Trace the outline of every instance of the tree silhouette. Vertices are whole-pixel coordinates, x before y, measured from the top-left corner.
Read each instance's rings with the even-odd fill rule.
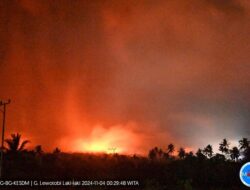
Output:
[[[185,158],[191,160],[193,157],[194,159],[194,153],[191,151],[185,154]]]
[[[204,148],[203,153],[209,158],[211,158],[213,155],[213,149],[211,145],[210,144],[208,145]]]
[[[246,149],[245,149],[243,153],[244,158],[242,158],[246,161],[250,161],[250,147]]]
[[[217,162],[225,162],[226,159],[225,155],[217,153],[216,152],[215,157],[214,155],[212,159]]]
[[[174,152],[175,148],[173,144],[171,143],[170,143],[167,148],[167,153],[170,155]]]
[[[156,159],[157,155],[156,151],[154,150],[156,149],[151,149],[149,152],[148,157],[152,160]]]
[[[230,151],[230,155],[232,159],[232,160],[237,161],[238,161],[239,155],[240,157],[240,152],[238,148],[237,147],[233,147]]]
[[[145,185],[147,189],[181,189],[185,190],[192,189],[204,189],[204,185],[209,186],[209,189],[218,189],[222,190],[235,189],[242,189],[242,185],[234,175],[239,172],[239,168],[245,161],[249,161],[250,155],[250,148],[244,149],[248,146],[245,139],[243,144],[242,142],[244,152],[240,151],[240,147],[229,148],[227,152],[228,146],[228,141],[223,139],[220,144],[222,152],[227,153],[228,159],[226,159],[224,154],[220,153],[213,153],[213,147],[209,144],[203,149],[199,149],[195,155],[191,152],[187,152],[184,148],[177,149],[177,155],[169,156],[174,150],[174,146],[169,144],[164,152],[161,147],[152,148],[149,152],[148,158],[141,156],[122,155],[118,154],[111,156],[107,154],[75,153],[64,153],[60,154],[59,148],[55,148],[53,153],[43,152],[41,145],[36,146],[33,150],[22,152],[19,154],[6,154],[5,159],[5,177],[8,179],[15,179],[21,177],[28,179],[36,177],[54,179],[69,177],[76,178],[92,178],[96,177],[112,179],[119,178],[140,178]],[[20,151],[24,150],[26,143],[20,140],[21,135],[12,135],[12,138],[7,140],[9,149]],[[168,160],[164,160],[165,155],[167,155]],[[242,159],[240,159],[242,154]]]
[[[4,141],[7,143],[7,152],[13,153],[17,153],[20,152],[25,151],[25,146],[31,141],[25,140],[22,142],[21,141],[21,136],[18,132],[17,134],[11,134],[11,139],[8,139]]]
[[[242,138],[244,139],[239,140],[240,148],[240,150],[245,150],[249,148],[250,140],[249,142],[247,138]]]
[[[34,149],[35,154],[41,155],[43,153],[42,146],[41,145],[37,145]]]
[[[229,152],[229,141],[228,143],[227,139],[223,139],[223,140],[219,145],[219,152],[220,150],[223,154],[227,155]]]
[[[57,147],[53,150],[53,154],[57,154],[61,153],[61,150]]]
[[[199,148],[196,153],[197,158],[201,160],[205,159],[206,157],[203,153],[203,151]]]
[[[162,158],[164,157],[164,153],[161,148],[156,147],[154,148],[149,151],[148,157],[153,160],[153,159]]]
[[[186,155],[186,153],[184,149],[184,148],[181,147],[178,152],[178,155],[180,159],[184,159]]]

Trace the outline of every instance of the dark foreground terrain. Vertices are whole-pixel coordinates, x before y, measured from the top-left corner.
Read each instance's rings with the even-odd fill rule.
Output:
[[[169,144],[166,151],[156,147],[149,151],[148,157],[143,157],[135,155],[131,156],[126,155],[112,154],[64,153],[57,148],[51,153],[45,153],[39,145],[33,150],[27,150],[24,148],[28,141],[20,141],[21,136],[19,134],[12,135],[12,139],[6,140],[7,146],[4,151],[3,174],[3,180],[33,180],[37,183],[43,182],[56,181],[63,181],[69,186],[50,186],[42,185],[43,189],[75,189],[76,186],[79,189],[135,189],[158,190],[241,190],[249,189],[243,185],[239,178],[239,173],[241,166],[245,163],[250,161],[250,154],[249,141],[245,138],[239,141],[239,148],[235,147],[230,149],[227,141],[225,138],[220,145],[221,154],[213,152],[213,147],[209,145],[203,149],[199,149],[195,154],[192,152],[186,152],[182,147],[176,152],[173,144]],[[26,189],[31,187],[30,184],[19,188]],[[73,181],[82,183],[79,185],[73,184]],[[39,188],[33,184],[32,189]],[[15,185],[14,189],[19,187]]]
[[[168,189],[178,190],[207,189],[216,190],[237,189],[246,189],[241,183],[239,179],[239,172],[242,162],[225,161],[223,157],[215,156],[209,159],[204,157],[200,157],[189,155],[182,159],[176,159],[172,158],[166,159],[150,159],[136,156],[112,155],[77,154],[55,153],[39,155],[33,152],[24,152],[20,154],[9,154],[5,155],[4,166],[4,177],[7,179],[23,179],[64,180],[96,180],[100,181],[105,180],[120,181],[127,180],[139,180],[140,186],[133,186],[134,189],[138,188],[155,190]],[[117,182],[113,182],[115,186],[102,186],[102,189],[118,189]],[[90,189],[95,189],[93,185]]]

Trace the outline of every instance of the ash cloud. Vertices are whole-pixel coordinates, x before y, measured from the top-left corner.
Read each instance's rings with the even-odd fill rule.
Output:
[[[210,143],[218,143],[222,138],[237,139],[243,136],[250,137],[248,131],[250,107],[249,102],[250,92],[248,88],[250,79],[249,47],[250,41],[249,9],[250,5],[246,0],[217,1],[213,0],[142,1],[56,1],[2,0],[0,6],[0,97],[14,99],[8,110],[8,132],[19,131],[38,144],[43,144],[48,150],[61,143],[63,148],[70,149],[65,143],[77,139],[92,139],[97,125],[101,125],[109,138],[112,131],[127,131],[131,137],[136,138],[135,147],[144,151],[156,145],[163,146],[170,142],[195,148]]]

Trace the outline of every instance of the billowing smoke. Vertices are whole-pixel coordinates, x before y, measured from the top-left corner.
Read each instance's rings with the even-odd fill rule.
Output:
[[[0,98],[11,98],[12,102],[7,111],[7,133],[19,132],[31,140],[33,145],[42,144],[45,149],[50,150],[56,146],[67,151],[90,151],[115,147],[122,152],[142,153],[155,146],[165,147],[170,142],[188,147],[196,148],[211,143],[217,143],[223,138],[235,140],[244,136],[249,137],[250,111],[250,53],[250,21],[250,4],[248,0],[178,0],[172,1],[160,0],[154,1],[150,0],[136,1],[132,0],[84,1],[58,0],[54,1],[44,0],[1,0],[0,5]]]

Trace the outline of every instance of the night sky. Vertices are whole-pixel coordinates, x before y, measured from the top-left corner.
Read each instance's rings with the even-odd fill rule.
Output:
[[[250,138],[250,0],[244,0],[87,0],[0,0],[0,99],[11,98],[12,102],[7,108],[7,135],[18,132],[31,141],[30,146],[41,144],[45,150],[52,150],[57,146],[64,151],[105,151],[109,148],[116,147],[118,152],[131,153],[144,153],[154,146],[165,148],[169,142],[190,149],[194,149],[210,144],[217,144],[225,137],[233,142],[243,137]]]

